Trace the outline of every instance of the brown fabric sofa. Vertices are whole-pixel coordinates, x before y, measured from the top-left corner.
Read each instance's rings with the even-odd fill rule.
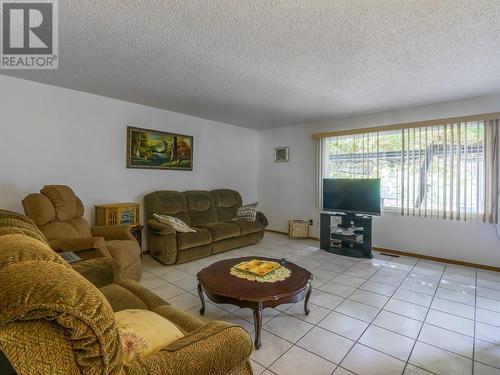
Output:
[[[258,212],[256,221],[240,220],[234,220],[238,208],[242,206],[242,198],[238,191],[226,189],[219,189],[211,191],[205,191],[199,190],[182,192],[166,190],[158,191],[147,194],[144,198],[144,204],[147,226],[147,235],[148,249],[152,256],[164,264],[181,263],[239,247],[254,244],[262,239],[267,225],[267,219],[263,213]],[[155,213],[177,217],[197,231],[193,233],[178,233],[171,226],[157,222],[153,217]]]
[[[110,257],[79,262],[74,270],[49,247],[43,235],[29,218],[0,209],[0,302],[0,359],[7,359],[7,363],[0,363],[2,374],[8,374],[11,367],[19,374],[73,374],[157,374],[186,375],[232,374],[237,375],[252,374],[249,359],[252,349],[252,342],[248,333],[240,327],[222,322],[203,323],[198,319],[180,311],[134,281],[121,278],[120,266]],[[114,318],[114,312],[129,308],[149,309],[168,319],[180,328],[185,336],[162,349],[148,358],[124,366],[122,349]]]
[[[83,218],[84,210],[83,204],[70,187],[63,185],[47,185],[38,193],[29,194],[22,202],[26,215],[32,219],[41,230],[47,239],[52,249],[56,251],[72,251],[78,254],[83,259],[94,257],[96,250],[105,256],[111,256],[122,266],[124,277],[139,281],[142,273],[141,250],[137,242],[130,232],[129,227],[124,225],[90,227],[87,221]]]

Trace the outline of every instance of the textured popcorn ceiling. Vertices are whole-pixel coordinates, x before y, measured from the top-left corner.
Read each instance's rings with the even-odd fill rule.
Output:
[[[60,59],[58,71],[2,71],[2,73],[24,78],[257,129],[261,129],[394,108],[405,107],[493,93],[500,91],[500,0],[273,0],[180,0],[176,1],[102,0],[60,1]]]

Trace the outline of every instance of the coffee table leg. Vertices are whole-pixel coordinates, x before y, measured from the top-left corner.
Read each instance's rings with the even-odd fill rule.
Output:
[[[259,303],[257,308],[253,312],[254,317],[255,335],[255,348],[259,350],[262,344],[261,339],[262,319],[262,309],[263,311],[262,303]]]
[[[308,303],[311,295],[312,290],[312,286],[310,282],[309,285],[309,289],[306,295],[305,299],[305,303],[304,308],[306,317],[308,314],[309,316],[310,310],[308,307]]]
[[[200,281],[198,284],[198,292],[201,302],[202,306],[199,312],[202,315],[204,315],[205,311],[205,300],[203,290],[201,283]]]

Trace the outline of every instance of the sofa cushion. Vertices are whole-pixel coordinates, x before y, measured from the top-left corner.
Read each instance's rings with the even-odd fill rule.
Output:
[[[183,193],[171,190],[162,190],[147,194],[144,198],[144,205],[146,218],[148,219],[152,218],[155,213],[167,215],[175,217],[183,221],[188,225],[192,225],[188,213],[186,197]]]
[[[71,219],[83,216],[84,210],[82,202],[75,194],[71,188],[65,185],[46,185],[40,192],[50,200],[54,206],[56,217],[59,221],[68,221]]]
[[[147,307],[145,303],[133,293],[122,286],[117,284],[110,284],[100,288],[101,293],[104,295],[111,306],[114,312],[116,312],[127,309],[131,308],[136,309],[146,309]]]
[[[172,216],[154,213],[153,216],[158,222],[169,225],[178,232],[186,233],[187,232],[195,232],[195,230],[194,230],[188,226],[185,222],[178,218]]]
[[[242,204],[242,199],[240,193],[234,190],[228,189],[217,189],[212,191],[216,207],[218,221],[225,221],[230,220],[236,217],[236,213],[238,209]]]
[[[217,220],[217,216],[214,199],[210,192],[206,191],[196,190],[198,191],[188,191],[184,193],[186,197],[188,210],[191,222],[191,226],[198,226],[211,223],[215,223]]]
[[[23,215],[9,211],[0,209],[0,235],[4,234],[15,233],[22,233],[28,236],[36,239],[46,244],[48,243],[44,235],[31,219]]]
[[[77,218],[66,221],[54,221],[39,227],[47,239],[48,240],[67,238],[84,237],[92,237],[92,236],[88,222],[82,217]]]
[[[171,322],[162,316],[151,311],[142,309],[128,309],[115,313],[116,321],[122,345],[124,363],[127,364],[138,360],[142,360],[149,357],[171,343],[183,337],[183,333]]]
[[[38,226],[42,226],[51,222],[56,219],[56,215],[54,207],[52,203],[45,195],[38,193],[32,193],[25,197],[22,201],[23,206],[26,213],[36,224]]]
[[[50,248],[46,243],[42,242],[35,238],[24,235],[24,233],[16,231],[16,228],[5,228],[0,238],[0,273],[3,268],[13,263],[28,262],[34,262],[39,261],[40,263],[51,262],[62,264],[68,268],[72,268],[69,264],[53,251]],[[11,233],[6,232],[10,229],[12,229]]]
[[[240,236],[240,230],[239,226],[233,223],[223,222],[214,223],[203,225],[201,227],[209,230],[212,236],[213,241],[218,241],[229,238],[236,237]]]
[[[56,221],[47,224],[41,227],[42,232],[48,241],[56,239],[67,238],[72,238],[85,237],[79,234],[75,228],[68,222],[62,222]],[[92,237],[91,235],[86,237]]]
[[[92,233],[89,225],[86,219],[82,217],[77,217],[79,218],[72,219],[67,222],[78,232],[79,236],[84,237],[92,237]]]
[[[154,310],[163,305],[167,304],[167,302],[149,289],[145,287],[141,284],[129,279],[122,278],[122,279],[118,281],[118,284],[125,289],[130,292],[136,297],[140,299],[145,305],[147,310]]]
[[[210,244],[212,240],[211,234],[209,230],[200,228],[195,228],[196,232],[177,233],[176,237],[177,239],[177,246],[179,250]]]
[[[264,228],[263,224],[258,221],[251,221],[243,219],[239,219],[235,220],[230,221],[232,222],[230,223],[235,224],[240,228],[240,235],[242,236],[247,234],[260,232],[264,230]]]

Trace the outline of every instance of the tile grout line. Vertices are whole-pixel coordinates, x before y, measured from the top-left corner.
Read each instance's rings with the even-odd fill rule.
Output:
[[[386,295],[377,292],[371,291],[365,291],[370,293],[376,294],[391,299],[395,299],[402,302],[419,306],[427,309],[431,308],[431,306],[433,299],[431,300],[431,304],[428,306],[413,302],[406,301],[396,297],[395,298],[393,294],[390,298]],[[435,308],[431,309],[437,311],[447,314],[460,318],[472,321],[474,321],[474,317],[473,319],[456,314],[452,312],[442,310]],[[430,323],[425,323],[445,330],[466,336],[471,337],[471,336],[465,334],[451,329],[440,327]],[[413,293],[421,294],[431,298],[434,296],[424,293],[418,292],[408,289],[401,287],[395,287],[398,289],[403,289]],[[450,302],[469,307],[474,308],[474,306],[458,302],[444,298],[440,297],[436,297]],[[396,312],[389,311],[390,313],[413,320],[420,322],[424,322],[417,319],[406,316]],[[334,293],[325,290],[319,289],[320,291],[337,296],[343,298],[349,298],[352,293],[347,297],[341,296]],[[353,301],[361,303],[365,305],[370,306],[375,308],[379,308],[378,306],[374,306],[367,303],[353,300]],[[412,337],[396,332],[384,327],[380,327],[395,333],[397,333],[406,337],[412,338]],[[337,312],[343,315],[350,316],[341,312]],[[358,288],[357,290],[364,291],[366,290]],[[488,324],[495,327],[497,326],[493,324]],[[497,311],[491,310],[487,310],[490,311],[495,312]],[[437,289],[441,288],[441,286],[438,286]],[[370,279],[365,280],[370,282]],[[341,284],[345,286],[349,285]]]
[[[351,275],[347,274],[354,268],[365,265],[367,265],[370,263],[363,262],[359,259],[348,267],[344,269],[339,273],[335,272],[331,272],[322,268],[318,268],[323,265],[315,265],[313,261],[312,264],[306,264],[310,271],[319,270],[326,271],[330,273],[335,275],[330,279],[321,283],[318,287],[313,289],[338,297],[342,300],[332,309],[329,308],[332,306],[326,307],[322,307],[329,311],[325,317],[321,318],[316,324],[312,324],[306,320],[297,317],[286,311],[292,308],[293,304],[284,310],[278,310],[278,315],[272,316],[266,324],[278,316],[283,315],[289,316],[300,320],[312,325],[312,327],[294,343],[282,338],[278,335],[276,336],[291,344],[291,347],[281,355],[273,362],[267,367],[262,366],[269,371],[271,371],[269,368],[286,353],[295,346],[297,346],[302,349],[331,363],[337,366],[336,368],[343,368],[343,367],[307,349],[296,344],[313,329],[316,327],[318,327],[332,333],[338,335],[339,337],[343,337],[352,341],[350,338],[340,335],[326,328],[319,327],[319,324],[329,315],[333,312],[353,318],[350,316],[341,312],[335,311],[336,308],[347,300],[354,294],[360,291],[368,293],[373,293],[388,298],[387,302],[380,308],[379,307],[370,305],[363,302],[352,300],[352,301],[360,303],[364,305],[379,309],[379,311],[371,321],[363,332],[358,339],[354,341],[353,347],[358,343],[371,349],[389,356],[393,358],[397,358],[364,344],[358,342],[359,340],[369,327],[372,326],[379,327],[372,322],[376,319],[383,309],[391,299],[399,300],[404,302],[413,304],[427,308],[426,317],[430,312],[432,303],[436,300],[437,296],[437,292],[440,287],[441,289],[441,281],[445,276],[446,270],[450,269],[449,268],[447,263],[444,269],[441,273],[438,285],[435,291],[432,296],[431,303],[429,307],[412,302],[405,301],[398,298],[394,297],[394,295],[400,288],[408,291],[412,293],[427,295],[428,297],[428,294],[405,288],[401,286],[408,277],[408,276],[421,261],[417,261],[413,266],[410,271],[407,271],[404,279],[396,286],[392,284],[381,282],[377,280],[372,280],[373,277],[377,275],[384,275],[384,272],[380,272],[383,268],[395,258],[393,257],[385,257],[379,259],[385,263],[380,267],[372,274],[366,279],[364,278],[367,276],[366,272],[363,276]],[[342,275],[359,279],[364,281],[361,285],[354,288],[354,291],[347,295],[346,297],[337,295],[328,291],[319,289],[326,284],[330,282],[339,275]],[[376,291],[367,290],[361,289],[362,285],[369,281],[376,282],[384,285],[391,286],[396,288],[394,292],[389,296],[380,293]],[[448,312],[435,309],[434,310],[459,317],[463,319],[474,320],[474,349],[475,347],[475,341],[477,306],[477,302],[478,274],[477,269],[473,269],[475,270],[475,279],[476,291],[474,296],[475,306],[473,306],[474,310],[474,319],[470,319],[466,317]],[[166,284],[163,286],[169,285],[176,287],[184,291],[180,294],[188,293],[194,295],[196,294],[191,291],[184,288],[176,285],[174,283],[162,278],[167,274],[165,272],[158,275],[152,272],[147,272],[153,276],[159,278],[165,281]],[[405,365],[405,370],[409,362],[409,358],[410,358],[424,324],[428,324],[430,323],[425,323],[425,317],[423,323],[422,321],[422,326],[416,339],[410,337],[383,327],[380,328],[415,340],[415,342],[408,358]],[[242,319],[231,311],[221,308],[225,314],[224,316],[218,319],[230,316],[238,319]],[[172,268],[189,275],[184,278],[176,281],[181,281],[190,277],[195,277],[187,271],[174,267]],[[312,255],[304,255],[296,258],[298,259],[293,262],[299,262],[311,256]],[[466,306],[470,306],[469,304],[465,304],[445,298],[439,297],[441,299]],[[286,245],[281,245],[270,250],[280,253],[279,249],[280,249]],[[448,290],[460,293],[460,290],[449,288],[442,286],[442,288]],[[459,334],[464,335],[463,333],[447,329],[442,327],[436,326],[442,329]],[[421,321],[396,313],[392,313],[397,315],[420,322]],[[420,276],[424,277],[428,277],[430,279],[434,278],[424,273]],[[489,300],[498,301],[496,298],[483,297]],[[326,262],[334,264],[335,258]],[[463,281],[456,281],[457,284],[463,284]],[[264,327],[263,329],[272,334],[275,335],[274,333],[267,330]],[[337,284],[353,287],[351,285],[347,285],[340,283]],[[495,310],[491,310],[486,308],[485,310],[496,312]],[[200,267],[206,267],[206,265],[200,264]],[[387,277],[395,277],[388,274],[387,274]],[[438,348],[443,350],[450,351],[449,350],[437,347]],[[341,362],[343,361],[348,354],[345,355]],[[159,286],[153,289],[161,288],[162,286]],[[451,353],[461,356],[459,353]],[[475,355],[473,353],[473,358],[474,360]],[[469,359],[471,358],[463,356],[464,357]],[[496,327],[495,324],[491,326]],[[351,348],[348,353],[353,349]],[[457,275],[461,275],[458,272]],[[249,322],[245,319],[243,319],[247,322]],[[435,345],[429,344],[427,344],[433,346]],[[172,296],[172,298],[176,296]],[[488,325],[488,323],[484,323]],[[399,358],[396,359],[400,360]],[[258,363],[257,361],[254,362]]]
[[[320,305],[317,306],[319,306],[326,309],[331,311],[327,314],[327,316],[334,312],[353,318],[348,315],[344,314],[340,312],[336,312],[335,309],[336,308],[341,304],[347,300],[349,296],[356,292],[359,288],[358,286],[355,290],[346,297],[342,296],[335,295],[335,294],[320,290],[320,289],[316,288],[313,288],[320,291],[337,297],[342,298],[342,301],[340,302],[332,309],[327,308]],[[269,365],[269,367],[271,366],[280,358],[294,346],[299,346],[295,343],[291,342],[275,334],[274,333],[263,328],[264,329],[268,332],[292,344],[292,347],[291,347],[281,355],[273,362]],[[342,274],[360,263],[360,259],[357,260],[357,261],[345,269],[340,273],[333,272],[337,275],[336,276],[328,281],[327,281],[321,285],[323,285],[331,281],[336,277]],[[322,318],[317,322],[318,323],[312,325],[314,326],[309,330],[301,337],[297,340],[297,342],[301,340],[308,333],[315,327],[317,327],[321,329],[325,329],[321,327],[318,327],[318,324],[326,318],[326,316]],[[316,353],[314,353],[307,349],[300,346],[298,347],[313,354],[323,359],[340,367],[340,365],[338,365],[330,360],[327,359],[323,357]],[[293,307],[293,305],[281,312],[287,315],[303,321],[305,320],[298,318],[297,318],[285,312],[292,307]],[[353,341],[353,340],[344,336],[338,334],[327,329],[324,330],[326,330],[341,337],[343,337],[351,341]],[[320,267],[321,266],[315,266],[317,267],[311,269],[310,271],[311,273],[316,269]],[[275,318],[282,314],[278,314],[269,320],[266,324],[270,321]],[[337,258],[335,258],[330,261],[326,263],[328,263],[332,262]],[[369,280],[364,280],[363,285],[364,283]],[[387,261],[383,263],[385,264],[390,261]],[[306,321],[304,321],[310,324],[312,324]],[[320,269],[326,271],[328,270]],[[377,269],[377,271],[375,273],[379,271]],[[392,256],[391,259],[393,258]]]
[[[405,277],[396,288],[395,290],[388,299],[386,303],[381,307],[379,311],[364,330],[355,342],[355,343],[351,348],[346,354],[342,360],[341,363],[342,363],[352,350],[356,344],[365,345],[359,341],[361,338],[372,324],[377,318],[384,309],[384,308],[389,302],[394,295],[404,282],[405,281],[406,281],[408,276],[416,266],[419,262],[418,260],[407,273]],[[410,356],[409,354],[407,361],[403,361],[401,362],[405,362],[402,373],[405,371]],[[386,355],[389,355],[386,353],[384,353],[378,350],[377,351]],[[400,362],[402,360],[398,358],[397,358]],[[416,338],[415,341],[416,343]]]
[[[399,301],[416,305],[426,308],[430,308],[430,305],[428,306],[413,302],[406,301],[400,298],[395,297],[392,295],[389,299],[395,299]],[[402,289],[410,292],[424,295],[428,297],[433,297],[433,296],[425,293],[417,292],[413,290],[398,286],[397,289]],[[446,311],[433,308],[433,310],[439,311],[445,313],[456,316],[461,318],[471,320],[475,320],[469,318]],[[441,297],[436,297],[440,299],[474,308],[473,306]],[[388,296],[377,292],[365,290],[358,288],[359,290],[367,292],[376,294],[381,296],[388,297]],[[317,288],[321,291],[337,296],[344,298],[343,296],[340,296],[332,292]],[[411,319],[419,321],[417,319],[411,318],[397,313],[392,311],[391,313]],[[370,305],[364,302],[359,302],[372,307],[379,308],[376,306]],[[331,281],[324,283],[326,284],[334,280],[329,280]],[[395,287],[394,285],[384,284],[385,285],[389,285]],[[371,281],[369,278],[365,281]],[[344,286],[349,286],[344,284],[340,284]],[[490,311],[497,312],[494,310],[488,310]],[[450,288],[446,290],[451,290]]]
[[[443,330],[462,335],[467,337],[472,338],[472,337],[456,331],[450,330],[446,328],[441,327],[422,321],[407,317],[403,315],[391,312],[387,310],[382,310],[393,314],[413,320],[422,324],[426,324]],[[373,323],[369,323],[360,320],[361,322],[369,324],[367,328],[372,325],[374,326],[413,340],[417,340],[417,338],[411,337],[398,332],[392,330],[385,327],[379,326]],[[334,334],[348,340],[353,341],[352,339],[339,333],[330,330],[330,329],[319,326],[319,322],[314,326]],[[368,344],[360,343],[362,345],[368,347],[373,350],[394,358],[400,361],[404,361],[399,358],[372,347]],[[470,358],[458,353],[452,352],[450,350],[444,349],[432,344],[424,343],[435,348],[448,351],[458,356],[463,357],[467,359],[472,359]],[[349,318],[358,320],[360,319],[355,318],[344,313],[333,310],[332,309],[328,315],[332,312],[345,316]],[[298,345],[290,341],[279,336],[271,331],[267,330],[266,331],[288,342],[293,345]],[[301,347],[303,349],[312,353],[328,361],[333,362],[325,358],[320,355],[309,350],[307,348]],[[281,313],[303,321],[305,320],[296,317],[285,312],[289,309],[286,310]],[[276,317],[282,314],[278,314]],[[306,334],[310,332],[309,330]],[[430,372],[432,371],[426,370]],[[324,318],[320,319],[323,320]],[[313,323],[308,323],[311,324]]]
[[[414,343],[408,357],[408,361],[407,361],[403,370],[403,374],[405,372],[409,362],[412,354],[417,343],[423,328],[426,323],[426,320],[428,315],[431,310],[432,302],[433,302],[438,290],[441,283],[441,281],[448,265],[449,264],[445,264],[445,266],[438,281],[437,286],[435,291],[428,309],[424,318],[423,324],[420,328]],[[430,371],[426,369],[425,369],[423,370]]]
[[[307,323],[312,324],[308,321],[287,313],[288,310],[296,304],[293,305],[284,310],[277,310],[281,312],[280,313],[272,317],[267,323],[282,314],[298,319]],[[226,314],[220,317],[219,319],[225,318],[229,316],[239,319],[241,319],[251,324],[248,320],[240,317],[232,312],[225,309],[221,307],[214,305],[224,311]],[[379,326],[373,322],[368,324],[395,333],[413,340],[416,340],[416,338],[394,331],[385,327]],[[311,330],[315,327],[320,328],[344,338],[353,341],[348,337],[347,337],[323,327],[319,327],[318,325],[326,316],[315,324],[313,324],[313,328]],[[426,323],[426,324],[445,330],[465,336],[469,336],[459,332],[445,328],[434,325],[430,323]],[[365,291],[358,288],[347,297],[339,296],[334,294],[327,291],[322,290],[322,291],[339,297],[344,299],[339,305],[347,299],[358,290]],[[327,315],[327,317],[330,313],[335,311],[336,313],[352,318],[354,318],[346,314],[318,305],[318,306],[326,309],[330,311]],[[419,322],[424,323],[422,321],[405,316],[394,312],[390,312],[390,313],[409,319]],[[298,346],[301,348],[330,362],[332,362],[327,359],[316,353],[314,353],[306,348]],[[472,319],[467,318],[444,311],[433,309],[439,311],[465,319],[472,320]],[[374,350],[390,356],[392,356],[368,345],[362,344]],[[377,294],[384,297],[392,298],[400,300],[394,297],[389,297],[376,292],[367,291],[367,292]],[[459,356],[469,359],[472,359],[462,354],[449,351],[452,353]],[[185,291],[193,295],[198,296],[191,291],[196,289],[186,290]],[[439,349],[444,349],[439,347],[432,344],[426,343],[428,345],[435,347]],[[377,306],[369,305],[365,303],[359,302],[360,303],[376,308],[378,308]],[[285,339],[283,339],[293,345],[298,345]],[[272,334],[278,336],[271,331],[267,330],[266,331]],[[169,284],[176,286],[176,285],[170,282],[166,282]],[[426,306],[418,305],[427,308],[430,308]],[[330,280],[324,283],[326,284],[332,280]],[[411,303],[406,301],[402,300],[400,301]],[[184,311],[187,312],[193,308]],[[311,331],[309,330],[304,336]],[[183,289],[183,288],[177,286],[178,288]],[[368,282],[371,279],[367,279]],[[358,302],[358,301],[353,300],[353,301]],[[198,305],[194,307],[201,306]],[[400,359],[395,357],[393,358]],[[174,298],[174,296],[170,298]],[[339,306],[337,305],[335,308]],[[356,264],[352,265],[355,266]],[[411,291],[417,293],[417,292]]]
[[[278,336],[271,332],[266,330],[268,332],[292,344],[292,346],[275,360],[275,361],[270,364],[269,367],[273,365],[280,358],[294,346],[296,346],[330,362],[338,366],[339,367],[344,368],[340,364],[347,356],[352,349],[358,342],[361,337],[364,333],[372,324],[372,323],[377,317],[389,301],[396,292],[399,287],[398,286],[390,297],[386,296],[384,297],[389,297],[387,301],[377,314],[374,318],[370,323],[362,321],[368,325],[361,335],[359,336],[357,340],[353,340],[344,336],[340,335],[338,336],[344,337],[349,340],[354,342],[353,346],[347,352],[342,359],[338,365],[330,360],[327,359],[321,356],[316,353],[314,353],[307,349],[297,345],[297,343],[293,343],[285,339]],[[336,308],[343,303],[353,294],[357,291],[363,289],[358,289],[364,284],[371,279],[367,279],[358,287],[351,293],[347,297],[337,296],[344,299],[335,307],[327,316],[334,312],[353,318],[353,317],[343,313],[335,311]],[[386,355],[402,362],[405,362],[398,358],[388,354],[364,344],[360,343],[359,344],[367,347],[382,354]],[[343,271],[340,275],[347,271],[352,267],[360,263],[359,259],[358,261],[347,268]],[[392,260],[392,258],[384,263],[384,265],[379,268],[372,276],[378,272],[383,266]],[[314,327],[313,327],[297,341],[297,342],[310,332]],[[418,262],[417,261],[408,273],[407,271],[407,275],[411,272]],[[317,327],[320,322],[324,320],[326,316],[313,326]],[[400,285],[407,279],[405,277],[399,285]],[[286,313],[287,308],[283,313],[290,316],[290,315]],[[338,335],[337,333],[330,331],[326,329],[328,331]],[[318,328],[323,329],[322,326]],[[275,318],[274,316],[270,321]],[[357,301],[352,300],[356,303]],[[372,307],[374,306],[366,305]],[[327,292],[325,293],[332,294]],[[367,305],[362,303],[360,304]]]
[[[371,277],[375,275],[378,271],[382,269],[385,264],[389,263],[392,258],[387,261],[383,262],[385,263],[375,271],[368,279],[364,279],[364,282],[351,293],[346,297],[334,295],[336,296],[344,299],[338,304],[337,304],[333,310],[326,308],[327,309],[332,311],[326,315],[328,315],[335,311],[336,313],[347,316],[347,317],[354,318],[350,316],[341,312],[338,312],[334,310],[337,307],[348,299],[351,295],[355,293],[359,290],[363,291],[365,290],[359,288],[368,281],[370,281]],[[319,357],[337,366],[343,368],[339,365],[338,365],[330,360],[327,359],[316,353],[314,353],[307,349],[297,345],[294,343],[287,340],[264,328],[263,329],[265,330],[269,333],[274,335],[283,340],[291,344],[291,347],[280,356],[268,367],[262,366],[265,368],[270,371],[269,368],[273,364],[283,355],[290,350],[293,346],[297,346],[302,349],[309,352],[314,355]],[[335,273],[336,275],[334,278],[345,273],[346,272],[351,268],[364,263],[359,260],[358,261],[354,263],[350,266],[340,273]],[[402,361],[400,359],[389,354],[383,352],[375,348],[373,348],[368,345],[363,344],[359,344],[369,348],[382,354],[387,355],[397,360],[398,360]],[[285,312],[287,311],[287,310],[293,306],[293,305],[283,311],[277,310],[281,312],[280,313],[272,317],[266,324],[278,316],[282,314],[284,314],[288,316],[295,317]],[[223,316],[226,317],[230,315],[240,319],[242,319],[248,322],[250,322],[249,321],[236,315],[233,313],[223,309],[221,309],[228,313],[227,314]],[[315,327],[317,327],[320,322],[326,318],[326,316],[323,318],[319,320],[318,323],[314,324],[312,328],[301,337],[297,342]],[[328,330],[329,329],[325,329],[326,330],[340,336],[340,337],[344,337],[350,341],[354,341],[354,345],[353,346],[357,343],[358,343],[359,338],[355,341],[351,339]],[[405,277],[400,283],[400,285],[405,281],[408,275],[418,263],[417,261],[409,272],[408,270],[407,273]],[[391,295],[391,297],[374,292],[368,291],[364,291],[366,292],[377,294],[388,298],[388,301],[386,303],[393,297]],[[358,302],[358,303],[372,307],[377,308],[379,307],[377,307],[365,304],[361,302]],[[364,330],[366,331],[372,323],[365,322],[363,322],[368,324],[367,328]],[[310,269],[311,272],[315,269],[319,267],[320,266],[315,266],[317,267]],[[397,286],[396,288],[392,295],[394,295],[398,288]],[[328,293],[330,292],[322,291],[328,294],[335,295],[332,293]],[[170,282],[167,281],[167,283],[176,286]],[[382,311],[383,307],[382,307],[377,315]],[[325,283],[325,284],[331,281],[333,278],[332,279],[326,282]],[[254,361],[260,365],[261,365],[258,361]],[[396,313],[393,314],[404,316]],[[323,329],[325,328],[320,327],[318,328]],[[376,316],[372,321],[376,319]],[[413,293],[414,291],[409,290]],[[386,329],[382,327],[381,327],[379,328]],[[307,257],[305,255],[304,259]],[[357,301],[352,300],[352,301],[357,302]],[[344,357],[342,360],[346,357],[344,355]],[[360,338],[363,335],[361,334]],[[344,276],[348,276],[350,275],[346,275]],[[333,262],[333,259],[332,261],[329,262]],[[178,287],[181,289],[183,288]],[[352,277],[354,276],[349,276]],[[340,284],[343,285],[345,284]],[[417,293],[419,292],[414,292]],[[193,294],[195,293],[190,293]],[[402,301],[405,302],[407,301]],[[396,333],[398,332],[393,332]]]
[[[477,307],[483,310],[485,310],[496,313],[500,314],[500,311],[496,310],[493,310],[489,308],[483,307]],[[480,296],[480,298],[482,298],[497,302],[498,303],[500,303],[500,300],[486,297]],[[489,324],[487,323],[486,323],[484,324]],[[492,325],[491,323],[490,325]]]
[[[296,343],[292,343],[292,344],[293,345],[284,352],[277,358],[267,367],[265,368],[271,371],[270,368],[273,364],[277,362],[280,358],[292,349],[296,344],[299,341],[308,333],[321,322],[324,318],[317,322],[313,327],[309,330],[302,336],[296,341]],[[329,362],[335,364],[333,365],[340,366],[335,363],[322,357],[315,353],[310,352],[312,351],[306,350],[309,352]],[[343,272],[338,275],[340,275],[344,272],[346,271],[357,264],[360,261],[358,260],[350,266],[346,268]],[[335,311],[334,309],[344,302],[348,297],[341,297],[339,296],[337,297],[344,298],[340,303],[336,305],[332,312]],[[275,333],[269,332],[272,334],[290,343],[291,343],[291,342],[279,336],[274,334]],[[279,314],[269,320],[266,324],[273,319],[282,314]],[[313,270],[319,267],[318,265],[317,267],[316,267],[309,271],[312,275]],[[299,348],[303,349],[304,350],[305,349],[299,346]],[[301,303],[303,301],[301,301],[297,303]],[[333,260],[337,258],[333,258]],[[330,313],[326,315],[328,316]],[[330,260],[329,262],[326,263],[330,263]],[[288,307],[291,308],[292,306]],[[285,311],[288,310],[287,308]],[[270,331],[265,330],[268,332]],[[353,294],[355,292],[354,290]],[[312,289],[312,284],[311,287]]]

